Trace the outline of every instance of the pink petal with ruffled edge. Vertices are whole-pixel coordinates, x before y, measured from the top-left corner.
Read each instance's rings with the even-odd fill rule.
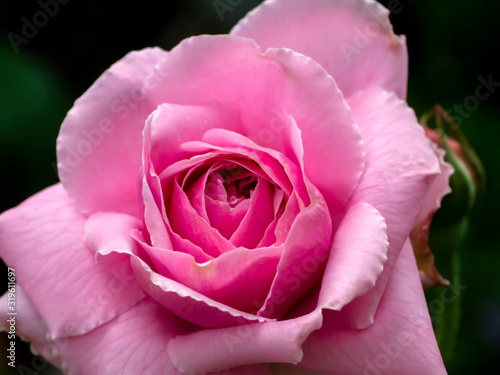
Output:
[[[348,97],[358,90],[376,86],[395,92],[401,99],[406,96],[408,60],[405,39],[394,34],[390,23],[388,10],[375,1],[367,0],[268,0],[252,11],[233,28],[231,35],[243,36],[255,40],[264,50],[271,47],[285,47],[309,56],[321,64],[336,81],[344,96]]]
[[[83,334],[107,322],[125,311],[144,298],[145,294],[136,282],[127,257],[116,254],[96,265],[94,255],[84,244],[84,226],[86,218],[74,208],[62,186],[58,184],[43,191],[32,197],[17,207],[3,213],[0,217],[0,254],[8,266],[16,270],[17,281],[42,317],[53,337]]]
[[[347,100],[362,133],[366,152],[367,168],[352,198],[352,203],[365,202],[371,205],[380,212],[386,221],[389,244],[388,259],[374,289],[351,303],[342,311],[350,317],[353,325],[359,328],[365,328],[373,322],[373,317],[402,247],[409,235],[424,199],[435,177],[440,171],[438,161],[422,128],[418,123],[414,113],[405,102],[397,98],[395,94],[387,92],[379,88],[359,92]]]
[[[378,211],[367,203],[359,203],[352,206],[346,215],[334,238],[324,276],[321,282],[321,290],[319,296],[319,306],[333,310],[340,310],[351,301],[372,289],[383,270],[387,257],[387,252],[389,245],[387,238],[387,227],[384,219]]]
[[[151,75],[155,66],[168,54],[159,48],[154,48],[129,53],[122,59],[109,68],[75,103],[73,107],[68,113],[62,125],[57,142],[57,152],[59,176],[69,196],[79,209],[86,213],[109,210],[138,215],[136,176],[141,164],[142,132],[145,121],[157,105],[149,100],[148,92],[144,87],[145,80]],[[156,73],[154,82],[149,85],[166,84],[165,78]]]
[[[214,330],[203,330],[195,333],[177,337],[169,342],[168,352],[174,366],[183,373],[187,375],[200,375],[227,369],[232,367],[264,363],[289,363],[296,364],[301,361],[303,355],[301,345],[312,332],[321,326],[321,315],[318,311],[293,320],[266,323],[257,323],[225,328]],[[192,358],[192,352],[197,353],[196,362]]]
[[[304,358],[299,366],[330,374],[343,375],[360,374],[425,375],[445,375],[446,373],[437,345],[410,243],[407,241],[397,261],[389,283],[381,300],[373,325],[366,329],[356,330],[337,322],[338,316],[335,312],[325,312],[323,327],[311,335],[303,346]]]

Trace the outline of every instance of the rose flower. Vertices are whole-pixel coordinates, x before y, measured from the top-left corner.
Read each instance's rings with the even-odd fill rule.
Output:
[[[371,0],[271,0],[265,2],[237,24],[229,35],[189,37],[168,53],[156,47],[130,53],[107,70],[75,103],[63,122],[56,145],[60,181],[0,216],[0,255],[17,276],[18,335],[32,343],[32,349],[68,374],[259,374],[446,374],[430,322],[409,235],[426,203],[440,198],[447,185],[432,188],[443,167],[413,112],[406,103],[407,55],[405,38],[394,35],[386,9]],[[8,308],[6,295],[0,303],[2,311]]]

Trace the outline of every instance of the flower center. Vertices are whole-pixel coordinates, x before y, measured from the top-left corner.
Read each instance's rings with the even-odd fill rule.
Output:
[[[205,189],[206,195],[215,200],[222,202],[227,202],[231,207],[235,207],[244,200],[250,199],[258,183],[257,177],[251,172],[244,168],[239,166],[236,166],[213,172],[209,177]]]

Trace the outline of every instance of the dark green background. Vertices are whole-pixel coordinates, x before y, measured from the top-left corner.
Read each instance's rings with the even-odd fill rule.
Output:
[[[74,100],[84,92],[101,73],[130,50],[157,45],[169,50],[185,37],[206,33],[225,33],[250,9],[260,2],[247,0],[219,18],[210,0],[166,1],[159,3],[145,1],[128,3],[121,1],[72,0],[66,5],[61,5],[57,14],[27,43],[19,45],[19,52],[15,53],[7,38],[9,32],[20,34],[23,17],[31,18],[40,8],[36,1],[2,0],[0,7],[0,198],[0,212],[16,205],[29,196],[58,181],[55,169],[55,142],[60,124]],[[391,17],[397,33],[406,34],[410,55],[409,102],[419,115],[437,103],[448,109],[474,95],[479,76],[488,77],[491,73],[494,81],[500,81],[499,62],[497,58],[500,34],[497,27],[500,4],[493,0],[400,0],[384,1],[395,11]],[[463,293],[463,317],[455,359],[448,367],[450,374],[498,374],[498,355],[500,351],[500,248],[498,224],[500,205],[497,195],[500,185],[498,170],[500,130],[500,92],[494,92],[463,120],[461,126],[483,161],[488,174],[487,192],[482,205],[475,210],[469,234],[464,245],[463,284],[468,287]],[[17,340],[17,363],[32,368],[28,347]],[[5,364],[5,356],[0,354],[0,373],[15,374]],[[3,354],[6,335],[1,334],[0,350]],[[49,374],[51,370],[47,367],[32,373]],[[6,290],[7,278],[3,277],[5,284],[0,286],[0,291]]]

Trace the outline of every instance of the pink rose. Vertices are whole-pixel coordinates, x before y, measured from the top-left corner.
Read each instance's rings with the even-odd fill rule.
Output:
[[[192,37],[169,52],[156,48],[130,53],[104,73],[70,110],[61,127],[57,147],[60,182],[0,216],[0,254],[16,276],[17,334],[32,342],[33,349],[68,374],[368,374],[446,374],[431,325],[409,236],[427,204],[441,197],[448,184],[432,185],[441,172],[439,160],[410,108],[406,105],[407,56],[405,40],[393,34],[386,9],[370,0],[269,0],[252,12],[227,35]],[[8,294],[0,302],[3,317],[8,312]]]

